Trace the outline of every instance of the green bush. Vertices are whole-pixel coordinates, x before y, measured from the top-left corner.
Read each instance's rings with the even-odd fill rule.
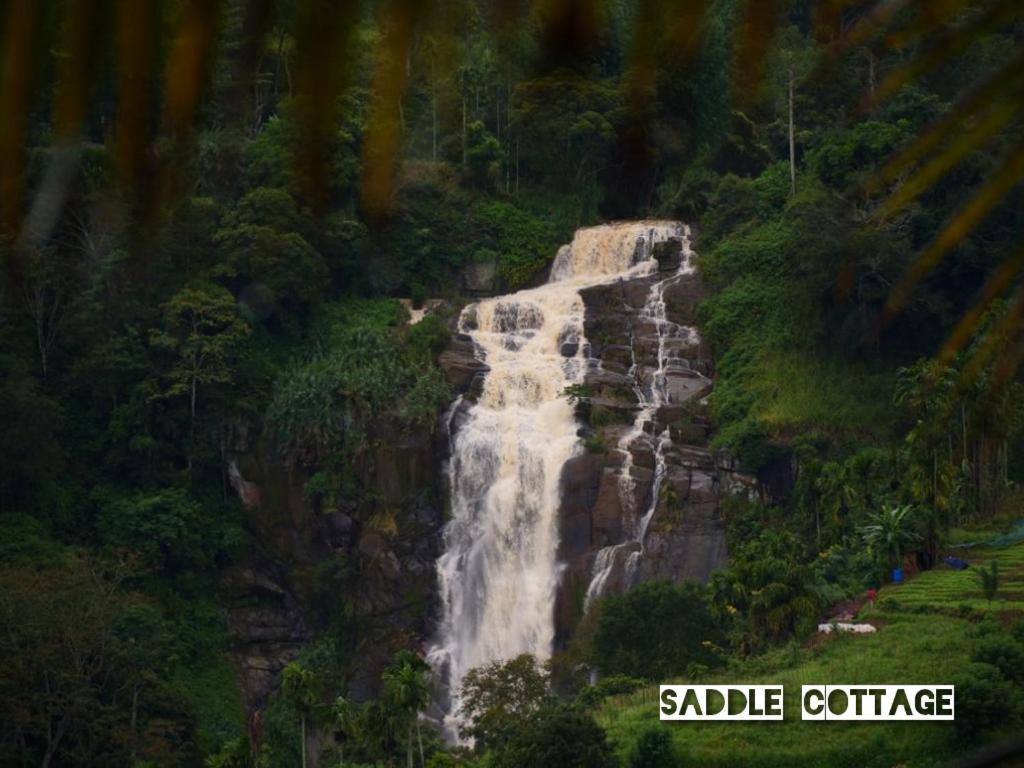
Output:
[[[968,741],[975,741],[986,731],[1011,727],[1020,720],[1022,701],[1021,690],[1009,682],[995,666],[983,663],[972,663],[966,672],[954,678],[956,718],[954,722],[958,737]]]
[[[652,680],[663,680],[675,675],[681,675],[694,663],[714,666],[721,662],[716,649],[724,640],[722,633],[710,612],[705,588],[692,582],[676,585],[665,582],[647,582],[623,595],[606,598],[603,602],[593,640],[594,661],[603,675],[625,675]]]
[[[1000,671],[1004,677],[1019,686],[1024,686],[1024,645],[1010,635],[1001,632],[988,635],[980,639],[972,656],[973,661],[991,665]]]
[[[494,243],[494,249],[499,255],[498,274],[510,290],[515,290],[523,286],[553,259],[560,244],[558,234],[546,220],[510,203],[497,201],[484,204],[477,210],[481,225],[490,232]]]
[[[578,702],[586,706],[593,706],[610,696],[630,693],[644,686],[646,681],[625,675],[612,675],[600,679],[594,684],[588,686],[581,691],[577,698]]]
[[[678,768],[681,764],[680,757],[672,739],[672,735],[668,728],[661,725],[653,725],[641,731],[629,754],[627,764],[629,768]]]
[[[396,417],[408,428],[430,426],[451,395],[447,384],[432,358],[447,340],[448,332],[440,318],[427,317],[404,336],[400,331],[407,315],[397,300],[360,301],[354,300],[326,308],[318,322],[316,347],[309,360],[297,362],[279,375],[265,420],[286,460],[313,464],[330,453],[358,448],[369,419],[388,413]]]
[[[564,705],[556,705],[541,710],[534,716],[520,723],[507,742],[493,751],[491,765],[495,768],[522,768],[527,765],[533,768],[615,768],[618,764],[605,733],[589,713]]]
[[[408,344],[412,353],[423,359],[429,359],[434,357],[444,350],[450,339],[450,332],[444,321],[436,315],[431,314],[425,316],[420,322],[410,328],[408,339]]]
[[[133,551],[139,554],[146,565],[170,573],[178,573],[187,569],[208,569],[213,567],[218,557],[230,554],[238,545],[241,534],[237,522],[225,517],[222,512],[214,513],[206,509],[182,488],[170,488],[127,495],[108,488],[97,489],[94,496],[99,508],[97,526],[103,539],[108,545]]]

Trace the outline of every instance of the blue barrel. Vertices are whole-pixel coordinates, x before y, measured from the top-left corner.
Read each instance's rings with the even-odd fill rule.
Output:
[[[901,585],[904,581],[904,573],[902,568],[894,568],[892,572],[892,583],[896,585]]]

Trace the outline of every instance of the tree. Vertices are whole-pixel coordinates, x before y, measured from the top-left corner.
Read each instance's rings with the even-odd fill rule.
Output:
[[[200,390],[230,383],[233,378],[233,363],[239,351],[239,344],[250,332],[249,326],[239,315],[234,297],[222,287],[209,283],[198,282],[181,289],[163,306],[163,328],[151,330],[150,341],[155,348],[167,351],[171,357],[170,369],[164,374],[167,384],[160,397],[166,398],[187,397],[189,405],[189,439],[188,462],[191,470],[196,417]]]
[[[343,696],[338,696],[331,710],[335,729],[335,739],[339,748],[339,765],[344,766],[344,753],[345,745],[359,736],[359,710],[351,701]]]
[[[263,320],[275,312],[288,318],[289,312],[300,316],[321,298],[329,273],[322,254],[311,244],[315,228],[308,212],[298,206],[293,197],[285,189],[260,187],[246,194],[224,218],[224,224],[214,237],[224,255],[223,262],[215,268],[215,275],[236,291],[250,315]]]
[[[93,497],[99,507],[97,526],[104,542],[113,547],[131,551],[139,555],[141,565],[173,575],[192,569],[200,571],[213,569],[218,557],[230,547],[234,534],[224,517],[211,514],[183,488],[173,488],[129,494],[105,487],[94,492]]]
[[[40,744],[42,767],[51,765],[69,734],[100,701],[102,678],[111,672],[113,659],[110,651],[121,573],[109,579],[91,563],[77,556],[47,568],[12,566],[0,570],[0,648],[9,670],[0,678],[2,682],[3,720],[20,735],[23,742]]]
[[[532,655],[523,654],[505,662],[498,661],[469,671],[464,678],[460,691],[461,704],[460,713],[466,725],[460,728],[460,737],[474,739],[476,750],[482,750],[492,747],[506,740],[517,724],[534,713],[551,700],[549,673],[540,668]]]
[[[35,343],[40,362],[43,381],[48,377],[51,354],[67,321],[75,299],[75,281],[73,273],[61,261],[56,249],[33,249],[28,253],[26,278],[22,285],[23,308],[35,331]]]
[[[679,756],[673,743],[671,731],[662,725],[657,725],[642,730],[629,754],[628,768],[674,768],[680,764]]]
[[[604,732],[589,713],[566,705],[549,705],[525,719],[517,720],[506,742],[498,746],[493,753],[494,768],[521,768],[526,765],[535,768],[616,768],[618,763]]]
[[[0,681],[0,764],[70,765],[133,764],[136,750],[152,757],[189,754],[188,746],[195,737],[192,719],[171,682],[175,640],[158,612],[140,595],[127,592],[123,586],[137,575],[132,559],[99,558],[80,551],[60,549],[46,557],[12,558],[0,567],[0,652],[7,665]]]
[[[665,582],[647,582],[621,596],[611,596],[603,602],[593,640],[593,651],[596,664],[603,675],[619,674],[656,680],[685,673],[691,664],[711,666],[717,663],[717,656],[713,648],[723,642],[721,631],[711,615],[704,587],[690,583],[676,585]]]
[[[422,768],[425,762],[424,758],[422,736],[420,731],[418,713],[431,702],[430,667],[415,654],[407,650],[402,650],[396,657],[392,664],[383,674],[385,697],[389,704],[400,712],[407,720],[406,744],[407,748],[407,767],[412,768],[413,758],[412,727],[416,726]]]
[[[514,99],[513,125],[516,136],[522,138],[524,155],[529,158],[531,171],[536,178],[559,188],[573,191],[579,196],[582,206],[597,202],[587,198],[596,193],[595,186],[598,175],[608,165],[610,149],[616,136],[616,127],[622,120],[621,93],[610,80],[586,78],[564,69],[550,75],[525,82],[517,87]],[[577,212],[581,216],[589,212],[581,209]]]
[[[914,522],[914,509],[909,504],[899,506],[886,506],[869,516],[870,522],[859,529],[866,544],[894,568],[900,568],[903,555],[909,547],[921,539],[920,535],[913,529]]]
[[[486,128],[482,122],[474,121],[467,127],[466,150],[466,175],[471,184],[479,188],[495,187],[500,170],[501,144]]]
[[[298,662],[291,662],[283,671],[281,691],[286,698],[299,713],[301,726],[301,750],[302,768],[306,768],[307,754],[307,719],[312,715],[319,700],[318,696],[316,676],[313,671],[303,666]]]

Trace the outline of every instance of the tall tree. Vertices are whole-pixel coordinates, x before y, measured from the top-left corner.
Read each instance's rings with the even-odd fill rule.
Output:
[[[189,439],[188,462],[191,470],[195,435],[195,426],[200,389],[231,383],[233,376],[233,363],[238,353],[238,345],[250,332],[249,326],[240,316],[233,296],[225,289],[210,283],[196,283],[183,288],[163,306],[163,329],[153,329],[150,336],[151,344],[158,349],[166,350],[171,356],[170,368],[164,373],[167,384],[160,396],[168,398],[187,397],[189,412]]]
[[[407,768],[413,768],[413,750],[412,729],[416,726],[422,768],[424,764],[422,737],[419,726],[419,712],[430,703],[430,670],[428,665],[414,653],[406,650],[399,653],[393,663],[384,673],[385,696],[393,707],[403,714],[407,721],[406,745],[407,749]]]

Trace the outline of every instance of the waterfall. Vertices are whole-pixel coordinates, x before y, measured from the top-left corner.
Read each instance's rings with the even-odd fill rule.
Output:
[[[636,357],[636,338],[631,337],[632,364],[628,373],[634,383],[633,388],[639,407],[631,428],[618,442],[617,447],[624,455],[624,462],[619,477],[619,492],[626,525],[627,538],[622,542],[603,548],[597,553],[584,603],[585,609],[606,591],[609,578],[623,559],[622,569],[627,587],[633,583],[641,556],[647,529],[657,507],[666,471],[665,449],[672,444],[667,427],[655,435],[659,410],[673,401],[668,386],[668,374],[672,367],[681,363],[673,352],[677,346],[695,341],[696,329],[679,325],[667,319],[664,291],[670,283],[693,271],[688,237],[684,237],[682,257],[676,273],[652,285],[639,315],[639,324],[654,332],[657,342],[655,368],[643,368]],[[639,514],[635,504],[632,446],[634,442],[647,439],[647,435],[653,436],[654,473],[646,508]]]
[[[642,221],[578,229],[571,244],[559,249],[546,285],[481,301],[465,308],[459,319],[459,331],[471,337],[478,357],[485,361],[489,370],[476,403],[462,403],[455,415],[448,472],[451,516],[444,533],[444,551],[437,564],[442,612],[438,632],[428,657],[448,691],[449,727],[458,711],[458,689],[464,675],[475,667],[528,652],[543,660],[550,655],[554,635],[553,608],[560,572],[557,556],[561,469],[580,449],[573,407],[563,393],[567,386],[582,383],[591,362],[584,333],[584,307],[579,290],[597,284],[649,274],[658,268],[651,251],[655,243],[687,233],[681,223]],[[658,323],[656,307],[651,319]]]

